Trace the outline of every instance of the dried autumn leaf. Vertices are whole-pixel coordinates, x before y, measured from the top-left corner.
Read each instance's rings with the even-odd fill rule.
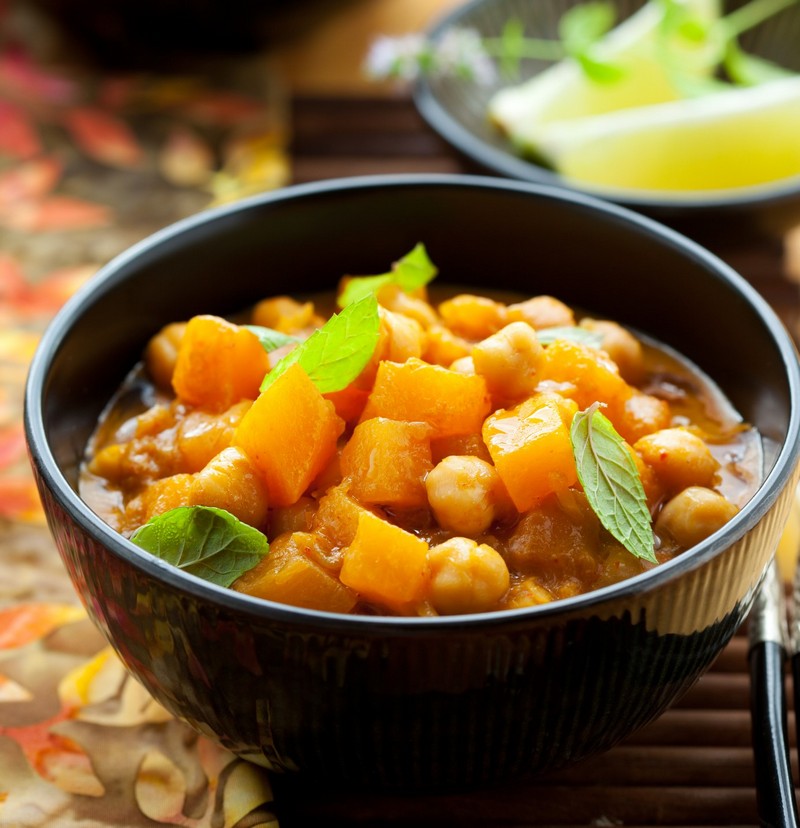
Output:
[[[0,99],[0,156],[4,155],[19,159],[27,159],[39,154],[42,150],[40,139],[32,120],[22,108],[6,100]]]
[[[76,107],[68,111],[65,116],[65,123],[77,145],[87,156],[100,163],[119,168],[134,168],[140,166],[144,158],[144,152],[133,132],[125,122],[103,110],[93,107]]]
[[[11,256],[5,255],[0,255],[0,300],[5,304],[16,304],[28,296],[29,287],[19,262]]]
[[[59,160],[52,156],[42,156],[18,164],[0,173],[0,209],[12,206],[21,201],[41,198],[50,193],[55,188],[63,172],[63,166]]]
[[[13,520],[34,523],[44,523],[44,515],[35,482],[29,474],[0,476],[0,516]]]
[[[90,229],[107,226],[112,220],[112,210],[108,206],[64,195],[54,195],[42,200],[20,203],[12,209],[0,210],[0,225],[13,230],[32,233],[48,231]]]
[[[0,55],[0,89],[19,100],[23,100],[29,103],[64,106],[73,102],[76,96],[77,84],[72,80],[56,73],[47,71],[40,67],[28,53],[18,47],[6,47]]]
[[[94,264],[86,264],[59,268],[49,273],[37,284],[31,289],[30,303],[37,310],[54,313],[86,282],[97,272],[98,266]]]
[[[21,421],[0,429],[0,470],[20,461],[26,456],[26,445],[24,431]]]
[[[39,638],[43,638],[58,627],[86,617],[84,611],[78,606],[54,604],[21,604],[0,609],[0,650],[19,648]]]

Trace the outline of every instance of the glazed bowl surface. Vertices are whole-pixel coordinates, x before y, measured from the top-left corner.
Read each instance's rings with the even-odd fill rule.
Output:
[[[760,296],[737,274],[701,247],[650,220],[582,195],[530,184],[469,176],[392,176],[349,179],[291,188],[202,214],[161,231],[113,261],[60,312],[46,333],[30,369],[24,418],[31,456],[52,533],[77,592],[128,668],[168,710],[234,752],[270,768],[375,788],[438,789],[478,785],[554,769],[609,747],[662,712],[705,671],[742,622],[786,520],[797,476],[800,376],[795,351],[782,325]],[[756,495],[729,524],[687,553],[629,581],[551,604],[512,611],[433,618],[372,617],[329,614],[272,603],[215,586],[164,564],[111,530],[77,496],[77,479],[84,448],[103,408],[154,333],[167,323],[199,313],[230,314],[269,294],[331,290],[344,272],[376,273],[423,240],[443,279],[464,286],[549,294],[636,328],[679,350],[715,380],[744,417],[761,431],[766,449],[765,477]]]
[[[430,126],[454,147],[485,170],[512,178],[586,192],[645,213],[670,224],[691,229],[693,238],[696,225],[721,214],[758,225],[789,224],[800,219],[800,175],[762,185],[725,190],[660,192],[645,190],[620,189],[571,181],[555,171],[524,156],[488,118],[487,109],[491,97],[510,82],[501,75],[489,83],[479,83],[464,75],[426,75],[418,81],[414,96],[417,109]],[[433,25],[428,33],[432,40],[438,41],[455,29],[471,29],[488,38],[500,37],[508,20],[517,20],[523,25],[526,36],[558,40],[558,24],[563,14],[585,0],[472,0],[454,8]],[[741,46],[749,52],[795,72],[800,71],[800,50],[796,47],[800,36],[800,5],[792,4],[739,38]],[[518,75],[511,84],[523,83],[553,64],[542,60],[525,59],[520,62]],[[615,0],[614,5],[619,23],[631,16],[643,5],[643,0]],[[723,0],[724,10],[731,11],[744,3],[739,0]]]

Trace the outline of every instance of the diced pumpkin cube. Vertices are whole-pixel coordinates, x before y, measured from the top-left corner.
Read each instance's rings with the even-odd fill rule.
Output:
[[[344,423],[336,414],[333,404],[324,399],[303,369],[296,363],[273,382],[257,399],[242,419],[234,435],[233,443],[243,448],[260,472],[266,484],[271,506],[286,506],[296,502],[326,465],[336,450],[337,439],[344,429]]]
[[[363,503],[387,505],[403,508],[421,507],[427,503],[424,481],[426,475],[432,468],[430,441],[430,427],[425,423],[405,422],[378,417],[363,422],[356,427],[350,440],[341,453],[341,469],[345,478],[349,478],[351,494]]]
[[[364,512],[369,511],[349,494],[347,482],[331,488],[320,500],[312,525],[312,530],[328,538],[335,547],[347,547],[353,542],[358,526],[359,517]]]
[[[404,607],[408,607],[422,598],[430,577],[430,571],[427,559],[428,545],[425,541],[365,510],[359,517],[357,530],[352,543],[345,549],[340,578],[342,582],[360,594],[365,600],[377,603],[402,612]]]
[[[232,586],[235,590],[264,599],[305,608],[333,612],[349,613],[357,602],[357,595],[312,559],[327,554],[325,541],[312,533],[294,532],[277,537],[271,544],[268,554],[253,568],[240,577]]]
[[[358,386],[354,383],[339,391],[326,393],[323,397],[333,403],[339,417],[350,423],[358,421],[366,405],[369,394],[369,389],[357,387]]]
[[[179,423],[176,436],[176,445],[180,457],[179,464],[181,471],[195,472],[201,469],[222,450],[230,446],[236,428],[252,403],[250,400],[242,400],[223,412],[218,414],[199,409],[191,410]]]
[[[484,378],[476,375],[464,375],[439,366],[431,365],[412,357],[404,363],[380,362],[373,389],[361,418],[362,422],[377,416],[412,422],[425,422],[433,427],[432,436],[438,437],[479,431],[484,419],[492,407]]]
[[[603,402],[608,404],[608,409],[604,412],[615,425],[619,417],[615,416],[633,392],[632,388],[621,378],[615,365],[607,356],[596,349],[579,343],[564,339],[554,341],[545,348],[539,362],[538,380],[571,385],[572,389],[563,391],[564,395],[573,398],[581,409],[585,409],[595,402]]]
[[[576,483],[577,473],[568,429],[556,404],[551,402],[540,404],[534,399],[508,410],[502,410],[487,418],[483,430],[483,437],[498,473],[517,509],[523,513],[550,493],[560,491]]]
[[[172,381],[174,391],[183,402],[217,411],[223,411],[242,399],[253,399],[259,394],[259,387],[269,367],[269,359],[258,339],[252,332],[215,316],[201,315],[192,318],[187,325],[179,349]]]
[[[476,432],[471,434],[455,435],[433,439],[431,445],[432,462],[435,466],[444,458],[450,456],[474,456],[491,463],[491,458],[480,433]]]

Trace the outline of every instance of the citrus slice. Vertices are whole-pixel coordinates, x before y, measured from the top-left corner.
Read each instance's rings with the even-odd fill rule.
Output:
[[[593,80],[574,59],[566,59],[548,68],[523,84],[501,90],[489,101],[489,118],[516,144],[523,148],[531,143],[539,127],[546,122],[594,115],[625,108],[635,107],[679,99],[682,95],[670,67],[678,64],[699,76],[710,74],[713,62],[705,59],[706,46],[679,39],[669,40],[669,59],[665,58],[662,25],[666,4],[651,0],[595,44],[593,55],[599,59],[613,62],[623,70],[624,76],[610,81]],[[719,0],[684,0],[687,12],[707,23],[720,15]]]
[[[753,186],[800,174],[800,75],[748,88],[737,87],[701,98],[687,99],[547,125],[540,130],[536,146],[538,155],[566,177],[581,183],[613,188],[670,191],[709,190]]]

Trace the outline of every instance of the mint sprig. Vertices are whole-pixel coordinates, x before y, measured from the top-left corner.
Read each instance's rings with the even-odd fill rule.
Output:
[[[410,252],[393,264],[390,272],[373,276],[351,277],[337,300],[338,305],[343,308],[368,296],[375,296],[386,285],[395,284],[408,294],[426,285],[438,274],[438,269],[431,261],[423,244],[419,242]]]
[[[372,356],[378,343],[380,321],[376,297],[371,293],[344,308],[338,315],[334,314],[325,324],[278,362],[265,377],[259,389],[263,392],[292,365],[299,363],[322,394],[341,390],[351,383],[363,370]]]
[[[194,506],[176,508],[155,517],[135,532],[131,538],[132,542],[159,558],[176,567],[217,585],[228,587],[243,574],[254,567],[269,550],[268,540],[261,532],[241,521],[225,510],[211,507]]]
[[[596,402],[584,411],[577,413],[573,418],[570,435],[579,480],[584,489],[588,502],[604,527],[633,555],[653,563],[657,563],[654,550],[654,537],[644,489],[633,458],[611,423],[599,410]]]
[[[602,347],[603,337],[599,333],[583,328],[575,326],[556,326],[551,328],[537,329],[536,333],[538,340],[542,345],[547,345],[559,340],[568,340],[597,348]]]
[[[302,342],[300,338],[283,333],[267,327],[252,325],[244,325],[243,327],[253,333],[258,339],[265,351],[269,353],[282,347]]]

